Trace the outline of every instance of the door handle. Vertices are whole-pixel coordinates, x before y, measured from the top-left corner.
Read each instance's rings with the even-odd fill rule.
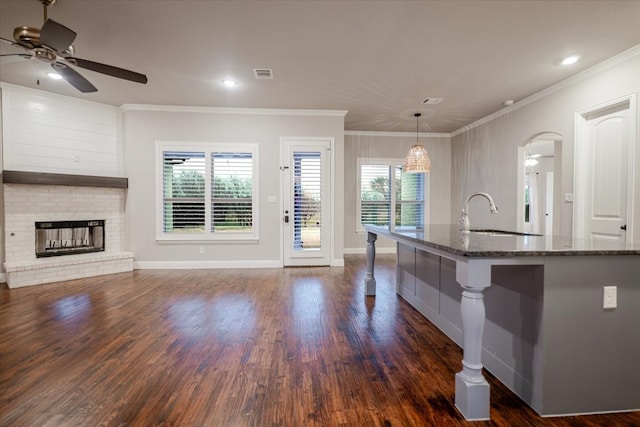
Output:
[[[627,225],[625,225],[627,224],[623,225],[619,228],[622,230],[626,230],[625,231],[627,230]]]
[[[284,222],[287,223],[289,223],[289,219],[288,210],[285,210]]]

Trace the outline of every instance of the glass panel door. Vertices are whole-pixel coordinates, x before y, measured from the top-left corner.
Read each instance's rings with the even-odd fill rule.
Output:
[[[319,143],[315,141],[306,143],[302,142],[286,142],[283,150],[287,155],[288,166],[284,168],[284,195],[283,199],[284,239],[284,265],[330,265],[330,197],[329,178],[330,174],[329,157],[329,141]]]

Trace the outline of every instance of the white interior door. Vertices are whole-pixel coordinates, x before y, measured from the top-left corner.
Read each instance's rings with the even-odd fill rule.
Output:
[[[587,191],[585,195],[586,208],[585,235],[595,239],[626,240],[628,191],[629,121],[629,109],[614,108],[587,118],[586,125],[586,138],[589,162],[588,166],[590,171]]]
[[[330,179],[331,169],[330,154],[331,142],[327,140],[300,141],[296,140],[285,140],[283,144],[283,231],[283,262],[285,266],[307,266],[330,265],[331,255],[331,229],[330,208],[331,196]]]

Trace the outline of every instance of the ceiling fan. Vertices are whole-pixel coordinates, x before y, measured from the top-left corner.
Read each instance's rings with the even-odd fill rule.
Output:
[[[0,55],[0,60],[23,59],[30,59],[34,58],[50,64],[53,69],[64,79],[75,88],[84,93],[97,92],[97,88],[84,77],[70,66],[71,65],[129,81],[146,84],[147,80],[146,75],[117,67],[75,57],[75,50],[72,44],[77,34],[72,30],[65,26],[47,18],[47,7],[55,4],[56,0],[38,0],[44,5],[44,24],[41,29],[25,26],[21,26],[14,29],[13,40],[0,37],[0,41],[25,49],[27,53]]]

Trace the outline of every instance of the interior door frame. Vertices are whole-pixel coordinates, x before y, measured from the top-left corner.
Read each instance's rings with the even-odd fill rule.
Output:
[[[517,187],[516,196],[517,203],[516,210],[516,225],[518,230],[525,230],[524,188],[526,169],[524,162],[528,144],[541,139],[554,140],[554,197],[553,204],[556,215],[560,208],[559,198],[561,187],[561,181],[562,171],[559,165],[561,162],[562,150],[558,143],[563,144],[564,137],[558,133],[551,131],[545,131],[534,134],[523,143],[517,147],[517,176],[516,183]],[[548,234],[555,234],[553,229],[549,232],[545,231]],[[554,224],[558,221],[556,216],[554,220]],[[557,229],[556,224],[552,228]]]
[[[328,247],[329,265],[333,265],[335,251],[334,247],[335,235],[335,221],[333,220],[335,213],[335,205],[334,201],[335,195],[334,189],[335,187],[335,137],[306,137],[280,137],[280,151],[279,155],[280,171],[279,185],[280,199],[279,209],[280,257],[279,263],[281,267],[285,267],[285,245],[288,243],[285,241],[284,224],[285,199],[284,188],[284,170],[289,167],[288,160],[289,153],[284,151],[287,146],[296,144],[303,145],[316,145],[320,143],[329,143],[329,151],[328,155],[329,163],[329,186],[330,196],[328,201],[329,205],[328,209],[330,216],[326,225],[330,227],[328,234],[329,238],[327,243]]]
[[[633,93],[575,112],[574,173],[573,237],[585,237],[587,208],[585,201],[588,193],[589,170],[586,166],[592,161],[587,145],[587,128],[590,117],[617,106],[626,106],[629,111],[628,155],[627,190],[627,219],[626,242],[633,243],[634,225],[635,157],[636,133],[637,101],[637,94]]]

